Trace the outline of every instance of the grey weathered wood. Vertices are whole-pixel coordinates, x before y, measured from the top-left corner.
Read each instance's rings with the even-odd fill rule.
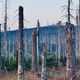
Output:
[[[0,71],[2,71],[2,59],[1,48],[1,23],[0,25]]]
[[[37,69],[39,73],[40,68],[39,61],[40,57],[39,59],[40,55],[39,52],[39,48],[40,38],[39,40],[40,34],[40,29],[39,31],[40,23],[38,18],[37,23]]]
[[[79,51],[78,55],[80,59],[80,0],[79,1],[79,18],[78,16],[79,20],[78,31],[78,33],[79,37],[78,35],[79,42],[79,49],[78,47]]]
[[[27,62],[28,58],[28,52],[27,49],[28,51],[27,47],[28,49],[27,44],[28,44],[27,41],[26,34],[24,34],[24,57]]]
[[[6,23],[4,23],[4,55],[7,60],[7,52],[8,54],[7,47],[7,34],[6,27]]]
[[[9,30],[9,35],[8,44],[9,46],[8,53],[9,65],[10,63],[10,56],[11,58],[10,49],[10,27]]]
[[[24,80],[24,51],[23,38],[23,27],[24,29],[23,20],[23,7],[21,6],[19,6],[19,33],[18,37],[19,35],[18,42],[18,80]]]
[[[35,32],[33,32],[32,35],[32,71],[36,73],[37,71],[38,73],[37,66],[37,45],[36,40],[37,42],[37,37]]]
[[[7,4],[8,0],[5,0],[5,13],[4,22],[5,20],[4,25],[4,55],[6,58],[7,60],[7,52],[8,54],[7,47]]]
[[[76,77],[76,56],[75,53],[76,55],[75,51],[75,47],[76,49],[75,44],[76,46],[75,41],[75,30],[73,26],[72,24],[71,26],[71,20],[70,19],[71,15],[70,12],[70,8],[71,2],[70,1],[72,0],[68,0],[68,23],[66,25],[66,51],[67,55],[66,53],[67,62],[66,67],[67,65],[67,76],[69,79],[70,80],[77,80]]]
[[[47,75],[46,62],[46,46],[44,44],[42,55],[42,71],[41,76],[41,80],[47,80]]]
[[[58,65],[60,65],[60,61],[61,53],[61,32],[60,34],[61,30],[60,28],[61,26],[61,22],[60,20],[58,24],[57,22],[57,55]]]
[[[67,77],[72,80],[76,80],[76,57],[75,52],[76,54],[75,49],[75,35],[73,26],[69,24],[67,24],[66,33],[66,42],[67,42],[66,46],[67,50],[66,48],[67,55],[66,53],[67,58],[66,56],[67,60]]]
[[[77,9],[76,12],[76,26],[77,24],[76,31],[76,58],[80,57],[79,56],[79,14]]]

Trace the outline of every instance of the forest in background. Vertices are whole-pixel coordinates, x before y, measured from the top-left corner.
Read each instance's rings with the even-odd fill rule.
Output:
[[[71,13],[71,6],[72,0],[68,0],[68,4],[62,7],[67,10],[66,18],[67,18],[65,25],[62,25],[61,21],[59,21],[56,25],[52,25],[50,28],[49,26],[44,29],[45,28],[41,29],[40,26],[40,22],[38,18],[37,23],[37,27],[31,30],[31,32],[26,32],[29,30],[24,30],[24,8],[21,6],[19,6],[19,14],[18,12],[19,20],[19,29],[16,31],[14,32],[13,30],[12,35],[11,34],[10,28],[8,32],[7,30],[7,0],[5,2],[5,17],[4,28],[4,32],[1,32],[1,23],[0,26],[0,64],[0,80],[38,80],[80,80],[80,42],[80,0],[79,1],[79,9],[77,14],[76,15],[76,22],[77,26],[74,26],[71,22],[72,19],[74,18]],[[13,34],[14,34],[14,36],[12,36]],[[10,38],[11,37],[13,38]]]

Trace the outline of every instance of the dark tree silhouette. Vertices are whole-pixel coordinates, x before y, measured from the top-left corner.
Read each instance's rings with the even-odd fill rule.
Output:
[[[19,33],[18,37],[19,35],[18,42],[19,42],[18,45],[18,80],[24,80],[24,46],[23,43],[24,45],[23,40],[23,26],[24,28],[23,21],[23,7],[21,6],[19,6]]]

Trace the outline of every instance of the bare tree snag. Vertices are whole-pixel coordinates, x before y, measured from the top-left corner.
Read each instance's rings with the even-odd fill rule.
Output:
[[[60,61],[61,51],[61,37],[60,30],[61,22],[60,20],[58,24],[57,22],[57,55],[58,65],[60,65]]]
[[[67,61],[67,65],[66,63],[67,69],[67,76],[69,79],[70,80],[77,80],[76,77],[76,61],[75,48],[75,44],[76,46],[75,41],[75,33],[74,28],[71,24],[70,17],[71,19],[70,9],[71,11],[70,7],[71,3],[71,0],[68,0],[68,10],[67,8],[68,12],[68,22],[66,26],[66,44],[67,42],[66,46],[66,50],[67,56],[66,54]]]
[[[78,10],[76,10],[76,26],[77,24],[76,31],[76,58],[80,57],[79,56],[79,30],[80,32],[79,25],[79,17]]]
[[[39,31],[40,23],[38,19],[37,22],[37,67],[38,73],[40,68],[39,63],[39,58],[40,60],[39,56],[40,58],[39,54],[40,56],[39,51],[39,42],[40,44],[39,34],[40,32]]]
[[[79,15],[78,19],[79,19],[78,31],[79,36],[78,36],[79,42],[80,41],[80,4],[80,0],[79,1],[79,14],[77,15]],[[78,49],[79,51],[78,56],[80,59],[80,42],[79,43],[79,47]]]
[[[74,33],[73,26],[69,24],[67,24],[66,35],[66,39],[67,45],[66,46],[67,50],[66,48],[67,55],[66,59],[67,57],[67,77],[71,80],[76,80],[76,61],[75,48],[75,37]]]
[[[4,21],[5,19],[4,26],[4,55],[6,58],[7,60],[7,52],[8,54],[7,47],[7,4],[8,0],[5,0],[5,17]]]
[[[18,37],[19,35],[18,42],[19,42],[18,45],[18,80],[24,80],[24,46],[23,43],[24,45],[23,40],[23,27],[24,29],[23,20],[23,7],[21,6],[19,6],[19,33]]]
[[[2,59],[1,48],[1,23],[0,25],[0,71],[2,71]]]
[[[34,31],[32,34],[32,71],[36,73],[37,71],[37,47],[36,40],[37,42],[36,34]]]
[[[9,63],[10,65],[10,60],[11,56],[10,51],[10,43],[11,45],[10,40],[10,27],[9,30],[9,35],[8,33],[9,37],[8,42],[9,49],[8,50],[8,55]]]
[[[42,55],[42,71],[41,76],[41,80],[47,80],[47,76],[46,65],[46,46],[44,44]]]

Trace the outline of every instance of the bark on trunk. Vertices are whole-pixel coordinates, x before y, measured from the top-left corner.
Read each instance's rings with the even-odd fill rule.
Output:
[[[41,80],[47,80],[47,76],[46,65],[46,47],[44,45],[43,49],[42,58],[42,71],[41,76]]]
[[[73,26],[71,24],[67,24],[66,33],[66,39],[67,45],[66,43],[66,48],[67,56],[66,54],[67,58],[66,56],[67,60],[67,65],[66,63],[67,69],[67,76],[69,79],[70,80],[76,80],[76,61],[75,48],[75,34]]]
[[[34,31],[32,34],[32,71],[36,73],[38,71],[37,68],[37,47],[36,40],[37,42],[36,33]]]
[[[19,8],[19,37],[18,41],[19,39],[18,43],[19,41],[18,48],[18,80],[24,80],[24,51],[23,38],[23,7],[21,5]]]
[[[40,32],[39,31],[40,23],[38,19],[37,21],[37,69],[38,73],[40,70],[39,61],[40,57],[39,50],[39,41],[40,43],[39,34]]]
[[[71,0],[68,0],[68,10],[67,8],[68,12],[68,22],[66,26],[66,41],[67,45],[66,43],[66,48],[67,58],[66,56],[67,60],[67,65],[66,63],[67,67],[67,76],[69,79],[70,80],[77,80],[76,77],[76,61],[75,48],[76,48],[75,45],[76,45],[75,42],[75,37],[76,39],[75,34],[75,30],[73,25],[71,25],[71,21],[70,18],[71,20],[71,15],[70,10],[71,10],[70,6],[71,4]]]
[[[2,71],[2,60],[1,49],[1,23],[0,25],[0,71]]]
[[[61,31],[60,27],[61,25],[61,21],[59,21],[59,23],[57,25],[57,55],[58,65],[60,65],[60,61],[61,53]]]

